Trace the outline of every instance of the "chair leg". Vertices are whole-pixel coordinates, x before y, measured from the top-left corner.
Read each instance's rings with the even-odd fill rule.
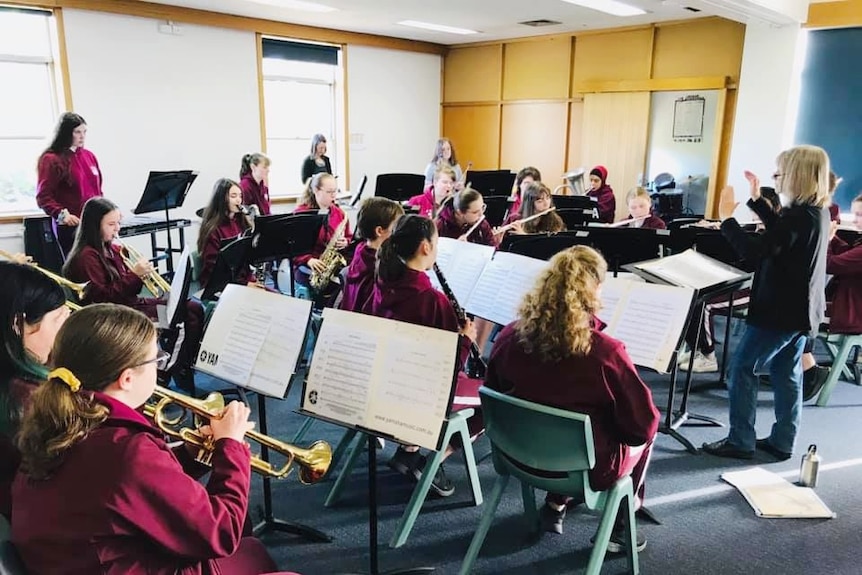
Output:
[[[497,478],[489,499],[486,503],[480,521],[461,566],[459,571],[459,575],[468,575],[472,570],[473,565],[483,544],[502,496],[504,492],[509,479],[509,475],[502,475]]]
[[[338,465],[345,452],[351,453],[351,445],[358,432],[353,429],[347,429],[333,452],[332,457],[327,475],[330,477]],[[352,449],[357,449],[358,445],[352,447]]]
[[[819,408],[827,405],[833,390],[841,374],[842,369],[841,367],[846,361],[852,346],[852,341],[848,338],[843,338],[840,347],[834,357],[833,363],[826,381],[818,396],[816,404]]]
[[[358,457],[362,452],[359,446],[368,438],[366,433],[359,433],[359,441],[350,453],[341,472],[332,487],[324,503],[325,507],[332,507],[339,499],[345,483],[349,477]]]
[[[300,428],[294,436],[291,442],[293,445],[300,443],[303,439],[305,435],[311,428],[316,420],[311,417],[307,417],[303,423]]]
[[[480,506],[483,502],[483,497],[480,480],[478,474],[474,451],[470,440],[470,436],[465,419],[458,427],[457,433],[462,437],[463,453],[468,479],[472,492],[472,498],[475,506]]]
[[[534,487],[524,482],[521,482],[522,494],[522,500],[524,511],[524,515],[531,532],[539,533],[541,531],[541,527],[539,523],[539,517],[536,506],[535,495],[535,491]]]
[[[621,505],[626,501],[628,523],[626,531],[629,541],[627,552],[629,556],[629,566],[633,573],[638,573],[638,564],[636,546],[636,527],[634,515],[632,482],[629,480],[623,483],[619,483],[608,491],[604,503],[602,516],[598,530],[595,536],[595,542],[590,557],[586,572],[587,575],[599,575],[606,553],[617,515]]]

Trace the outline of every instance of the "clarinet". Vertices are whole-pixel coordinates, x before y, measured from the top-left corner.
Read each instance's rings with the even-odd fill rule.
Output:
[[[433,270],[441,286],[443,292],[449,301],[453,308],[459,323],[463,327],[467,321],[467,316],[465,311],[458,302],[445,277],[436,262],[433,265]],[[465,371],[470,378],[483,379],[487,370],[487,366],[482,358],[480,350],[475,342],[471,340],[470,354]]]

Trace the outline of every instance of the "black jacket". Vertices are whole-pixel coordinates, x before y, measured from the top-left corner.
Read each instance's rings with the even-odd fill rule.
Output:
[[[302,165],[301,174],[303,184],[306,184],[309,178],[318,173],[324,172],[332,174],[332,169],[330,159],[325,154],[322,158],[324,162],[325,166],[319,166],[312,157],[309,156],[305,158]]]
[[[826,253],[829,237],[829,214],[827,209],[806,205],[792,205],[777,214],[772,211],[768,203],[761,198],[747,204],[760,218],[767,230],[758,236],[748,236],[733,217],[722,222],[721,231],[738,253],[756,266],[750,298],[748,322],[758,327],[786,331],[800,331],[810,335],[816,334],[825,312]]]

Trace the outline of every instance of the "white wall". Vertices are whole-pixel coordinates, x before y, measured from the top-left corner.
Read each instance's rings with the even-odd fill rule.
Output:
[[[718,98],[718,90],[700,91],[657,92],[651,94],[650,131],[647,168],[647,176],[650,181],[660,172],[668,172],[674,175],[677,181],[696,176],[709,176],[711,172],[715,138],[715,128]],[[677,99],[695,95],[705,98],[703,136],[700,142],[678,142],[673,139],[674,105]]]
[[[780,151],[792,144],[798,100],[798,62],[802,61],[804,44],[799,27],[772,28],[748,25],[746,31],[731,152],[728,171],[728,184],[734,186],[737,198],[743,205],[748,197],[748,187],[743,175],[744,170],[750,170],[758,174],[763,185],[771,185],[771,177],[775,169],[775,160]],[[742,218],[747,217],[748,210],[741,205],[737,215]]]
[[[368,174],[369,180],[365,195],[373,191],[376,176],[381,173],[401,172],[422,174],[433,153],[436,141],[440,136],[441,56],[356,46],[349,46],[347,54],[348,98],[348,118],[350,137],[350,180],[353,188],[358,186],[363,174]]]

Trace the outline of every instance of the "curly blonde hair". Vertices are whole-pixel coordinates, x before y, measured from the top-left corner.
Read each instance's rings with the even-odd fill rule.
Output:
[[[599,252],[587,246],[575,246],[553,256],[549,266],[541,275],[532,289],[524,298],[519,309],[519,320],[515,328],[520,342],[528,353],[537,354],[542,361],[559,361],[572,356],[589,354],[591,346],[591,318],[600,307],[598,288],[603,281],[607,270],[607,263]]]

